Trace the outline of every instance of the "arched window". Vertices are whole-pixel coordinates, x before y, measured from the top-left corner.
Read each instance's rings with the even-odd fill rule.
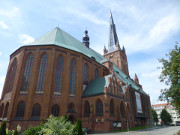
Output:
[[[0,118],[3,118],[4,104],[3,103],[0,108]]]
[[[125,113],[123,101],[122,103],[121,101],[120,108],[121,117],[125,117]]]
[[[24,118],[25,106],[25,105],[24,101],[20,101],[18,104],[18,105],[16,113],[16,117],[18,118],[22,117],[20,118]]]
[[[95,69],[95,78],[98,78],[98,69]]]
[[[114,115],[114,104],[112,99],[110,102],[110,115]]]
[[[84,64],[84,78],[83,83],[87,85],[88,83],[88,68],[87,64]]]
[[[31,74],[32,64],[33,66],[33,61],[34,57],[33,54],[30,54],[27,58],[24,72],[22,84],[21,88],[21,92],[19,93],[27,93],[28,88]]]
[[[41,58],[39,70],[38,79],[37,84],[36,93],[43,93],[44,85],[45,78],[47,65],[47,56],[45,53]]]
[[[36,119],[34,120],[39,119],[40,119],[40,116],[41,108],[40,104],[36,103],[33,107],[32,114],[32,119]]]
[[[70,85],[69,94],[70,96],[74,96],[75,94],[75,88],[76,74],[76,63],[75,59],[72,59],[71,61],[71,65],[70,78]]]
[[[88,101],[86,101],[84,105],[84,114],[85,116],[89,116],[90,114],[90,106]]]
[[[96,115],[103,115],[103,104],[101,100],[99,98],[96,103]]]
[[[5,107],[4,118],[6,118],[8,114],[9,103],[7,103]]]
[[[56,69],[55,81],[54,94],[61,94],[62,79],[63,64],[63,60],[62,56],[58,56],[57,60]]]
[[[11,65],[7,75],[6,83],[5,88],[5,93],[11,92],[12,90],[15,77],[17,65],[17,58],[15,58]]]
[[[74,108],[74,104],[72,103],[71,102],[68,106],[68,112],[70,113],[74,113],[75,112]]]
[[[55,104],[56,105],[53,105],[51,110],[51,114],[56,117],[59,116],[59,105]]]

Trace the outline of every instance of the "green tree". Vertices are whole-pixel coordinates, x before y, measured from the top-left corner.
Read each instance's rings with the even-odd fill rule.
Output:
[[[45,125],[44,125],[39,133],[45,135],[72,135],[73,129],[74,129],[74,125],[72,125],[70,121],[67,121],[67,118],[63,116],[61,117],[55,117],[51,115],[48,120],[46,124],[45,122]]]
[[[158,119],[158,115],[154,109],[152,109],[152,113],[154,121],[156,124],[156,126],[159,120]]]
[[[73,130],[73,135],[84,135],[84,131],[82,129],[82,121],[81,120],[77,120],[77,121]]]
[[[18,131],[16,130],[15,129],[14,135],[19,135]]]
[[[4,120],[0,128],[0,135],[6,135],[6,122]]]
[[[170,114],[168,113],[166,109],[163,109],[161,112],[160,117],[161,119],[164,123],[166,126],[168,123],[172,123],[172,118]]]
[[[178,42],[176,42],[175,48],[172,50],[167,54],[166,55],[167,59],[161,58],[163,59],[159,59],[159,62],[163,64],[162,65],[161,69],[162,69],[160,77],[160,81],[165,83],[169,88],[162,89],[161,91],[161,95],[159,97],[160,100],[168,100],[166,101],[171,102],[172,105],[176,107],[180,114],[180,47],[178,47]]]

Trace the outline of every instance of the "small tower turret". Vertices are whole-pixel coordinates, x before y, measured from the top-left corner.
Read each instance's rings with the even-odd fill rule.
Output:
[[[104,44],[104,48],[103,52],[104,50],[104,56],[107,52],[107,50]]]
[[[87,47],[89,48],[89,43],[90,45],[89,40],[88,32],[89,31],[85,30],[85,34],[83,38],[83,44]]]
[[[137,76],[135,72],[135,74],[134,81],[137,86],[139,83],[138,77]]]

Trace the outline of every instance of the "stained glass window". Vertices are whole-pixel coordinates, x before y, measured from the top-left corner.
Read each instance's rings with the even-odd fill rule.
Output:
[[[25,104],[24,101],[20,101],[18,104],[16,115],[16,117],[24,117],[25,108]]]
[[[59,115],[59,105],[56,104],[52,106],[51,113],[53,116],[58,117]]]
[[[96,103],[96,115],[103,115],[103,104],[101,100],[99,98]]]
[[[75,94],[75,88],[76,74],[76,63],[75,59],[72,59],[71,61],[71,65],[70,78],[70,85],[69,94],[70,96],[74,96]]]
[[[36,93],[43,93],[44,85],[45,78],[47,65],[47,56],[45,53],[41,58],[39,70],[38,79],[37,84]]]
[[[86,84],[88,83],[88,68],[87,64],[84,64],[84,78],[83,83]]]
[[[11,92],[12,90],[15,77],[17,65],[17,58],[15,58],[11,65],[7,75],[6,83],[5,88],[5,93]]]
[[[58,56],[56,67],[55,83],[54,90],[54,94],[61,94],[62,81],[62,77],[63,65],[63,60],[62,56]]]
[[[31,74],[31,71],[33,63],[33,58],[34,60],[33,54],[30,54],[27,58],[26,62],[25,69],[24,73],[23,78],[21,89],[21,92],[19,93],[27,93],[28,88]]]

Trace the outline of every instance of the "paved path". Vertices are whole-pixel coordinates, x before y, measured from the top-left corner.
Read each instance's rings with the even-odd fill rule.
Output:
[[[155,127],[147,129],[135,131],[126,132],[110,133],[92,134],[93,135],[174,135],[174,133],[176,133],[179,129],[180,131],[180,126],[170,126],[168,127]]]

